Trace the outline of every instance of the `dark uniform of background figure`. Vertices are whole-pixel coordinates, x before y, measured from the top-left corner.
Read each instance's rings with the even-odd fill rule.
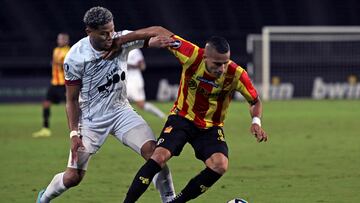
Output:
[[[43,102],[43,127],[38,131],[33,133],[33,137],[47,137],[51,136],[51,131],[49,127],[50,109],[52,103],[58,104],[62,101],[65,101],[65,83],[63,65],[64,59],[66,55],[70,48],[69,45],[69,35],[65,33],[59,33],[57,37],[57,47],[55,47],[53,51],[52,62],[52,75],[51,84],[46,94],[46,98]]]

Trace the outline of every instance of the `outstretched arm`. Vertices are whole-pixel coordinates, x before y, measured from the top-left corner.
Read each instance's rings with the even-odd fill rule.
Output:
[[[153,37],[161,36],[166,37],[169,39],[173,34],[172,32],[160,26],[152,26],[150,27],[144,28],[137,30],[136,30],[125,35],[123,35],[114,39],[113,42],[112,46],[109,51],[104,54],[103,58],[108,59],[110,59],[116,56],[121,53],[122,45],[129,42],[137,40],[145,40],[145,42],[144,46],[148,46],[149,44],[148,45],[149,40]],[[154,47],[163,47],[170,46],[167,44],[155,44],[158,46],[151,46]]]
[[[164,48],[169,47],[174,45],[175,40],[169,36],[164,36],[160,35],[160,36],[151,37],[148,42],[148,46],[150,47],[157,48]]]
[[[153,26],[145,28],[137,30],[136,30],[126,35],[124,35],[126,42],[124,43],[136,40],[140,40],[142,39],[144,40],[149,39],[152,37],[161,36],[159,35],[169,37],[173,35],[173,33],[165,28],[160,26]]]
[[[123,35],[113,40],[119,46],[128,42],[134,41],[137,40],[148,40],[152,37],[161,36],[169,37],[173,35],[174,34],[170,31],[160,26],[153,26],[145,28],[144,28],[137,30],[136,30],[125,35]]]
[[[258,98],[255,104],[252,104],[250,107],[250,114],[252,118],[252,122],[251,127],[250,129],[252,134],[256,137],[258,142],[267,141],[267,137],[268,138],[266,133],[261,127],[261,119],[260,121],[262,114],[262,104],[260,99]]]

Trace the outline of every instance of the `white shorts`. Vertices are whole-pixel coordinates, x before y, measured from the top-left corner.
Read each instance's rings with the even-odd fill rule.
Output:
[[[139,154],[141,154],[141,147],[147,142],[151,140],[154,141],[156,140],[154,135],[148,124],[144,121],[142,117],[137,114],[132,108],[126,108],[116,112],[104,116],[100,118],[93,119],[92,121],[83,121],[79,128],[80,133],[85,150],[78,152],[79,159],[77,163],[71,164],[71,151],[69,155],[68,167],[86,170],[91,155],[98,151],[105,141],[109,134],[111,134],[122,143],[132,149]]]
[[[127,83],[127,96],[129,100],[133,102],[140,101],[145,101],[144,81],[140,70],[136,69],[128,69],[127,74],[128,72]]]

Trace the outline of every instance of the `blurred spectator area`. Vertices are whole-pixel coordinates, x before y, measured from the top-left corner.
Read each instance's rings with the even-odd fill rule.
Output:
[[[118,0],[114,1],[106,0],[98,1],[60,0],[0,0],[0,77],[23,76],[44,76],[48,77],[52,50],[56,44],[55,42],[57,33],[62,32],[69,32],[72,44],[86,35],[82,21],[85,11],[91,7],[99,5],[109,8],[114,13],[116,30],[128,29],[132,30],[153,25],[160,25],[189,40],[202,46],[207,38],[213,35],[220,35],[226,37],[231,44],[232,58],[241,65],[245,65],[249,58],[246,54],[245,42],[247,33],[260,33],[263,25],[360,25],[360,19],[360,2],[353,0],[334,1],[312,0],[224,0],[173,0],[169,1],[159,0],[130,0],[124,1]],[[144,53],[147,61],[148,67],[162,69],[173,66],[178,66],[177,61],[172,58],[169,53],[164,50],[146,49]]]

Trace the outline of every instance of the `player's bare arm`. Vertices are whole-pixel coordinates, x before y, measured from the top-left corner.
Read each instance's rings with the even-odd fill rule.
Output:
[[[148,43],[149,48],[150,47],[157,48],[164,48],[172,46],[175,40],[169,36],[165,36],[161,35],[162,36],[151,37]]]
[[[66,109],[68,121],[69,128],[71,132],[78,132],[79,114],[80,110],[78,101],[80,89],[80,85],[67,85],[66,88]],[[71,136],[71,148],[72,156],[71,163],[77,162],[78,158],[77,153],[78,148],[82,148],[84,147],[82,141],[79,136]]]
[[[266,142],[268,138],[268,137],[265,131],[262,129],[260,120],[262,115],[262,104],[260,99],[258,99],[254,105],[253,103],[250,107],[250,114],[253,119],[250,130],[251,132],[256,138],[258,142],[262,142],[262,141]]]
[[[169,37],[175,34],[165,28],[161,26],[152,26],[150,27],[149,27],[137,30],[133,32],[132,33],[138,37],[139,39],[139,37],[143,39],[150,39],[148,38],[162,35],[160,36],[165,36]],[[131,41],[138,40],[136,39],[132,39],[134,40],[129,40]],[[130,35],[131,33],[127,34]]]
[[[126,43],[129,42],[137,40],[150,40],[150,38],[158,36],[164,36],[168,38],[173,35],[173,33],[166,29],[160,26],[152,26],[150,27],[137,30],[134,31],[125,35],[123,35],[114,39],[113,42],[112,46],[109,51],[106,52],[103,57],[105,59],[111,59],[121,53],[121,46]],[[168,44],[164,44],[158,43],[151,47],[160,47],[158,48],[170,46]],[[167,42],[163,40],[161,42],[165,43]],[[143,45],[147,47],[148,44]]]

